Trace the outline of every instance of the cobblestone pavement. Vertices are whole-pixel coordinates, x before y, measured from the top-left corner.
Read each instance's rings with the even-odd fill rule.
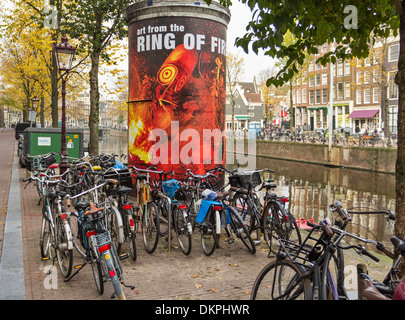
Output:
[[[177,246],[175,237],[169,253],[164,237],[160,239],[157,250],[153,254],[149,254],[144,250],[141,234],[138,233],[136,242],[137,246],[138,257],[135,262],[129,258],[122,261],[125,283],[135,287],[135,289],[124,288],[127,299],[134,300],[246,300],[250,298],[250,292],[255,279],[259,272],[269,261],[265,247],[260,245],[254,255],[250,254],[239,240],[230,245],[222,238],[219,247],[209,258],[202,253],[199,234],[194,234],[192,251],[189,256],[185,256]],[[19,168],[21,199],[22,230],[24,257],[25,300],[110,300],[113,290],[111,284],[105,284],[105,292],[100,297],[96,290],[90,266],[85,267],[70,281],[66,283],[58,272],[56,265],[48,271],[52,261],[41,261],[39,247],[39,238],[41,218],[41,208],[38,204],[38,195],[32,183],[25,189],[22,179],[27,176],[26,170]],[[3,166],[10,167],[15,140],[13,136],[14,131],[0,132],[0,147],[2,151],[0,155]],[[1,188],[0,207],[1,211],[0,225],[4,224],[4,209],[10,178],[9,169],[0,175]],[[74,264],[79,264],[83,261],[75,254]],[[0,231],[0,240],[2,240],[3,225]]]

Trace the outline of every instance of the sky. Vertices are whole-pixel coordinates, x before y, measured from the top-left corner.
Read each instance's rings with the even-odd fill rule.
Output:
[[[237,1],[233,1],[233,4],[230,9],[231,11],[231,19],[228,25],[227,36],[227,40],[228,48],[233,52],[240,52],[240,55],[244,57],[245,65],[245,76],[244,74],[245,81],[252,81],[254,76],[260,74],[261,71],[265,70],[274,65],[274,60],[260,52],[258,56],[253,52],[245,53],[242,48],[232,47],[234,45],[236,37],[242,37],[246,32],[246,27],[248,23],[251,19],[252,14],[248,6]]]

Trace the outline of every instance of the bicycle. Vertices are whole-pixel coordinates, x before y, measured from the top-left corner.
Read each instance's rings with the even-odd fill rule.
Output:
[[[222,228],[224,228],[227,234],[228,238],[227,242],[230,244],[234,242],[234,238],[232,236],[232,232],[241,240],[250,253],[254,254],[256,251],[255,245],[245,224],[235,209],[226,204],[229,193],[228,192],[218,193],[208,190],[207,198],[202,201],[199,212],[196,219],[197,226],[200,230],[201,234],[201,242],[204,255],[211,256],[217,247]],[[214,192],[211,196],[208,194]]]
[[[265,180],[258,191],[265,189],[264,204],[261,205],[259,198],[253,188],[259,185],[261,181],[259,173],[265,171],[271,173],[275,172],[266,168],[266,169],[250,171],[251,176],[246,175],[235,174],[229,177],[231,189],[234,193],[232,202],[232,206],[238,210],[242,218],[247,225],[250,233],[256,232],[256,244],[260,244],[261,233],[265,241],[271,252],[272,250],[272,240],[281,238],[288,239],[301,243],[301,235],[295,219],[290,212],[286,209],[285,204],[289,199],[285,197],[280,197],[270,191],[278,187],[272,179]]]
[[[312,227],[303,243],[299,245],[284,239],[279,239],[280,246],[275,258],[260,272],[253,286],[251,299],[259,299],[264,297],[270,299],[303,299],[310,300],[315,299],[324,300],[331,299],[335,300],[348,298],[344,288],[343,273],[344,267],[343,250],[355,249],[360,253],[377,261],[379,260],[363,246],[355,245],[343,246],[340,241],[348,237],[356,240],[375,244],[377,248],[387,254],[389,253],[380,242],[359,237],[343,230],[351,219],[348,210],[342,210],[340,203],[335,201],[333,209],[339,214],[340,220],[336,222],[337,227],[333,227],[325,220],[318,225],[308,222],[308,226]],[[335,280],[330,268],[332,262],[339,269]],[[318,229],[321,233],[318,239],[311,235]],[[313,245],[309,243],[314,240]]]
[[[80,242],[82,249],[77,242],[73,240],[73,245],[84,260],[83,264],[75,266],[76,271],[63,281],[68,282],[75,276],[89,263],[91,264],[93,275],[97,290],[100,296],[104,293],[104,282],[108,281],[112,283],[114,291],[112,298],[116,295],[121,301],[126,299],[122,286],[134,289],[134,287],[125,285],[123,281],[123,272],[120,260],[128,257],[127,253],[119,256],[116,250],[109,231],[105,223],[105,216],[108,215],[108,210],[100,206],[104,204],[95,204],[91,201],[86,201],[82,200],[73,205],[76,211],[70,214],[70,224],[75,227],[76,235]],[[75,196],[66,195],[67,204],[70,208],[72,204],[71,200],[109,184],[117,184],[117,180],[109,179],[98,185]]]
[[[115,243],[117,252],[119,255],[122,248],[122,244],[128,240],[130,256],[134,262],[137,259],[136,244],[136,237],[135,218],[133,214],[133,204],[128,202],[128,197],[131,192],[132,194],[132,188],[125,186],[131,184],[132,184],[132,179],[128,170],[117,170],[110,166],[104,173],[104,177],[108,179],[117,179],[120,184],[111,186],[109,185],[105,186],[105,191],[114,211],[114,216],[116,220],[112,223],[118,226],[118,233]],[[117,228],[112,227],[112,231],[117,229]]]
[[[362,297],[368,300],[405,300],[404,290],[405,280],[401,278],[399,266],[401,261],[405,256],[405,240],[399,238],[394,236],[390,239],[395,249],[400,253],[396,259],[382,282],[377,281],[367,273],[359,272],[359,298]],[[401,291],[396,289],[401,286]]]
[[[62,202],[62,198],[66,195],[65,191],[60,191],[57,186],[50,188],[49,185],[56,185],[63,182],[62,175],[50,177],[43,173],[40,178],[34,176],[23,179],[23,183],[28,181],[24,189],[34,180],[41,185],[41,189],[43,205],[42,210],[42,218],[39,243],[42,261],[52,259],[53,263],[56,257],[62,276],[65,278],[69,277],[72,271],[73,263],[73,241],[72,234],[68,220],[68,216],[66,212],[65,207]]]
[[[136,221],[140,221],[145,249],[148,253],[153,253],[156,249],[159,238],[159,228],[160,220],[158,207],[153,200],[151,186],[150,188],[149,175],[151,172],[156,173],[154,170],[140,169],[133,166],[131,168],[131,175],[135,174],[136,186],[136,193],[137,205],[135,208]],[[147,173],[145,175],[140,173]]]

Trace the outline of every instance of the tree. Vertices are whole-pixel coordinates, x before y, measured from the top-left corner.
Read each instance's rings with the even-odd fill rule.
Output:
[[[243,48],[245,52],[252,50],[257,53],[259,49],[263,49],[266,55],[274,58],[283,59],[287,58],[287,62],[277,75],[268,79],[267,84],[281,85],[291,79],[305,60],[305,55],[318,53],[319,47],[325,43],[338,43],[334,50],[320,57],[317,61],[323,65],[330,62],[335,63],[337,59],[366,58],[369,54],[369,49],[375,38],[380,37],[396,36],[399,29],[400,41],[400,52],[398,62],[398,71],[395,79],[399,90],[398,121],[398,144],[396,166],[396,213],[395,234],[400,237],[405,238],[405,107],[405,0],[371,0],[355,1],[351,0],[333,1],[292,0],[276,1],[261,1],[239,0],[248,5],[253,13],[251,20],[246,28],[246,33],[243,37],[236,40],[236,44]],[[288,29],[298,40],[290,45],[283,44],[284,36]],[[231,0],[221,0],[222,5],[231,5]]]
[[[90,56],[91,66],[89,73],[90,93],[90,111],[89,120],[90,136],[89,153],[95,155],[99,153],[98,136],[99,108],[99,101],[100,97],[99,88],[99,69],[101,60],[111,62],[108,52],[108,50],[113,40],[120,39],[127,35],[126,24],[124,17],[125,10],[132,0],[78,0],[65,2],[64,13],[61,24],[61,29],[72,38],[78,40],[78,50],[84,51]]]
[[[228,53],[226,57],[226,74],[227,90],[229,94],[232,113],[232,129],[234,132],[235,118],[235,108],[236,100],[235,93],[237,82],[240,80],[244,73],[244,59],[238,54],[233,53],[228,50]]]

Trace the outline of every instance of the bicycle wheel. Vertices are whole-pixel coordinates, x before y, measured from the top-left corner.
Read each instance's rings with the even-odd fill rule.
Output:
[[[174,222],[174,229],[181,249],[184,254],[186,255],[190,254],[192,245],[192,239],[191,234],[188,229],[188,223],[190,223],[184,215],[182,211],[185,209],[181,209],[176,205],[174,206],[173,207],[173,214],[172,214]]]
[[[156,249],[159,237],[159,215],[157,207],[154,202],[149,202],[143,206],[142,211],[143,209],[142,222],[142,230],[143,238],[145,249],[148,253],[153,253]]]
[[[161,199],[159,203],[159,234],[160,236],[164,236],[168,234],[168,214],[169,210],[168,205],[169,207],[168,201],[165,199]]]
[[[349,136],[347,140],[347,143],[351,146],[353,146],[355,143],[355,139],[353,137]]]
[[[111,209],[109,208],[104,210],[110,210],[112,211],[106,215],[108,217],[109,221],[111,239],[114,244],[115,247],[118,254],[120,254],[122,246],[121,238],[120,231],[122,234],[123,230],[122,221],[122,216],[120,212],[115,206],[111,206]]]
[[[254,208],[249,208],[248,202],[245,195],[240,193],[235,195],[233,199],[232,206],[239,214],[243,221],[246,225],[249,232],[252,236],[255,230],[256,239],[260,242],[261,234],[261,222],[257,220],[255,213],[253,212]]]
[[[68,248],[68,239],[65,228],[64,223],[62,219],[57,218],[56,223],[56,254],[59,266],[61,273],[64,278],[68,278],[72,272],[73,262],[73,250]]]
[[[93,276],[96,286],[97,292],[98,290],[99,295],[102,295],[104,292],[104,286],[103,275],[100,261],[96,258],[94,252],[91,251],[95,249],[94,248],[90,248],[91,252],[91,265]]]
[[[282,239],[289,240],[299,244],[301,243],[301,237],[300,232],[296,223],[295,219],[283,206],[278,204],[278,202],[269,202],[267,205],[263,215],[262,222],[264,229],[264,237],[268,246],[272,251],[272,245],[277,243],[277,241],[272,242],[274,238],[274,240]]]
[[[47,209],[43,208],[43,213],[41,225],[40,238],[40,246],[41,258],[44,259],[50,259],[54,257],[53,238],[53,236],[50,223],[46,218],[45,220],[44,214],[46,214],[44,211]]]
[[[236,236],[241,240],[246,247],[250,253],[255,254],[256,250],[255,244],[251,237],[246,225],[235,209],[231,207],[228,207],[228,211],[231,219],[231,227]]]
[[[251,300],[312,300],[312,292],[311,281],[306,277],[300,278],[303,273],[302,269],[300,267],[289,260],[282,260],[274,259],[263,268],[256,279],[252,289]]]
[[[127,239],[129,243],[129,252],[131,257],[133,261],[136,261],[137,257],[136,244],[136,240],[135,242],[136,236],[135,231],[129,233],[129,237],[127,237]]]
[[[206,256],[210,256],[215,250],[218,242],[218,236],[216,233],[216,222],[215,213],[214,213],[211,208],[210,210],[207,214],[208,216],[206,221],[200,226],[202,250]]]

